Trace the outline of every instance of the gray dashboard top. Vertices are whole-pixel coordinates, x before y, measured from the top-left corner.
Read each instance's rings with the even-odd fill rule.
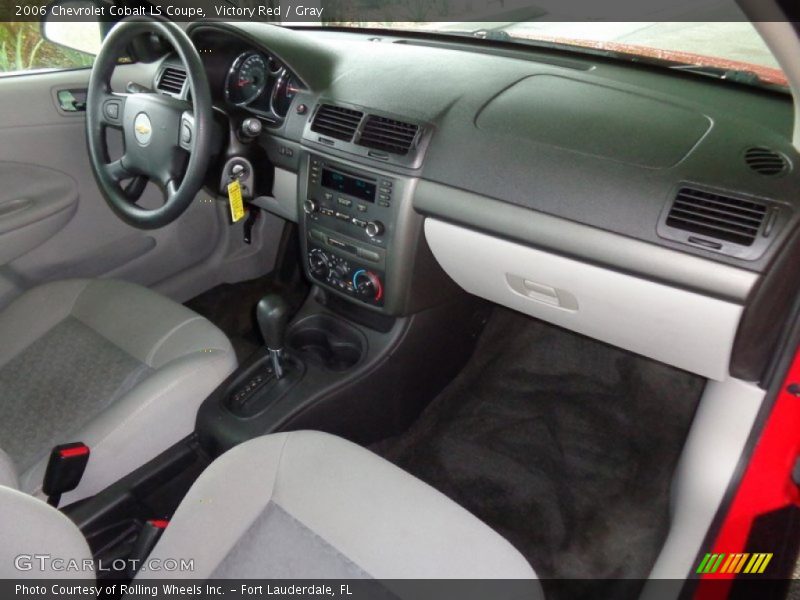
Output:
[[[192,25],[189,30],[197,42],[205,35],[231,35],[268,50],[288,65],[310,88],[304,101],[312,105],[321,98],[389,112],[432,124],[435,129],[420,170],[409,173],[431,182],[467,191],[477,205],[485,197],[754,272],[762,272],[798,218],[797,191],[800,187],[800,158],[791,145],[792,110],[791,97],[694,76],[579,55],[558,55],[545,50],[482,52],[474,46],[391,37],[327,31],[296,31],[259,23],[217,23]],[[792,216],[777,233],[768,249],[757,261],[742,260],[659,237],[656,230],[660,216],[681,185],[686,184],[781,202]],[[788,156],[794,168],[787,176],[767,177],[751,171],[742,156],[749,146],[768,146]],[[418,210],[469,225],[456,206],[421,202]],[[300,142],[307,117],[292,113],[276,135]]]

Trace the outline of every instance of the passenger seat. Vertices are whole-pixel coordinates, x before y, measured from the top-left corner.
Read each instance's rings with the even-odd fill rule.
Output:
[[[505,539],[441,493],[364,448],[334,436],[318,432],[302,431],[264,436],[239,445],[213,462],[192,486],[151,555],[152,559],[194,559],[193,572],[169,571],[139,575],[162,578],[236,578],[303,579],[307,578],[442,579],[536,579],[531,566]],[[63,551],[88,552],[76,527],[39,500],[7,488],[0,488],[0,538],[12,540],[0,548],[0,577],[21,577],[13,568],[12,557],[22,553],[51,552],[47,538],[58,534]],[[29,534],[47,529],[51,536]],[[19,505],[26,505],[24,516]]]

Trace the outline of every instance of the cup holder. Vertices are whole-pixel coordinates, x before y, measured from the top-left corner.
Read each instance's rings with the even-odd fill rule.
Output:
[[[308,362],[317,364],[334,371],[345,371],[356,365],[360,360],[363,354],[365,345],[359,332],[340,320],[329,315],[314,315],[303,320],[293,326],[288,334],[287,345]]]

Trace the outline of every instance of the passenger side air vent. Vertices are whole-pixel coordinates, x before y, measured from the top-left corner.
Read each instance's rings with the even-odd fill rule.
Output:
[[[345,141],[351,141],[360,123],[363,116],[363,112],[356,110],[328,104],[322,104],[317,111],[311,126],[311,131],[324,135]]]
[[[357,144],[366,147],[405,156],[414,144],[419,129],[418,125],[375,115],[368,115]]]
[[[754,171],[762,175],[769,176],[777,176],[785,174],[789,169],[789,162],[783,155],[778,152],[766,147],[751,147],[745,153],[744,159],[747,165]]]
[[[156,86],[157,90],[170,95],[180,96],[187,77],[186,71],[175,67],[165,67],[160,76]]]
[[[684,187],[679,190],[666,219],[667,226],[705,236],[717,240],[734,243],[743,246],[752,246],[768,213],[768,206],[758,201],[732,197],[688,187]],[[693,240],[703,245],[703,240]]]

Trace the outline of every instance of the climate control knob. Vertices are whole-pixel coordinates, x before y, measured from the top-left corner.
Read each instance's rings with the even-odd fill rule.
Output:
[[[352,279],[353,287],[358,295],[364,299],[371,300],[376,302],[382,299],[384,292],[382,283],[379,277],[375,273],[362,269],[358,269],[353,275]]]
[[[310,199],[306,199],[303,203],[303,209],[306,214],[312,214],[318,211],[319,207],[315,201]]]
[[[327,278],[330,272],[331,266],[330,261],[323,251],[314,248],[309,254],[308,261],[311,274],[317,278],[323,280]]]
[[[377,237],[383,234],[385,230],[383,223],[379,221],[373,221],[366,224],[365,231],[369,237]]]

